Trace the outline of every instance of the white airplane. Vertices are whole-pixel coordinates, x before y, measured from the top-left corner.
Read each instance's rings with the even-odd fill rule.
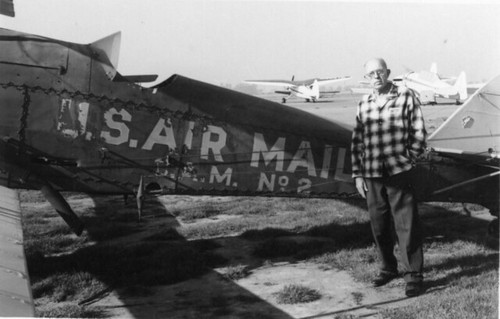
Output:
[[[420,99],[423,104],[437,104],[436,97],[456,100],[456,104],[462,104],[460,103],[468,98],[466,77],[465,72],[461,71],[454,84],[447,83],[451,78],[443,78],[438,75],[436,65],[434,62],[431,67],[430,71],[411,72],[394,78],[393,81],[396,85],[402,85],[414,90],[419,94]]]
[[[350,79],[350,76],[323,79],[319,78],[315,78],[301,81],[294,81],[294,75],[291,80],[247,80],[244,82],[254,84],[272,86],[276,86],[285,87],[285,90],[281,90],[275,91],[275,93],[287,95],[288,96],[282,98],[282,103],[286,103],[287,99],[293,95],[304,99],[308,102],[315,102],[317,101],[326,94],[332,94],[340,92],[338,91],[320,91],[318,86],[331,83],[346,81],[346,80]]]

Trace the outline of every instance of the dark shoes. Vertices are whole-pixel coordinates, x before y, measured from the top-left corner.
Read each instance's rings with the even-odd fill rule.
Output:
[[[422,281],[415,281],[413,282],[407,282],[406,284],[405,293],[407,297],[414,297],[420,295],[424,292],[423,288],[423,284]],[[398,277],[398,273],[381,273],[371,281],[374,287],[379,287],[385,285]]]
[[[422,294],[423,290],[423,286],[422,282],[408,282],[406,285],[405,293],[407,297],[414,297],[419,295]]]
[[[397,273],[381,273],[371,281],[374,287],[379,287],[384,285],[388,283],[399,276],[398,275]]]

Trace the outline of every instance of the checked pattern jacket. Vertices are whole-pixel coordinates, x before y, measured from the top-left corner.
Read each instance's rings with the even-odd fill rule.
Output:
[[[396,86],[389,82],[390,88],[387,94],[377,96],[373,94],[365,95],[358,105],[356,117],[356,124],[353,132],[351,148],[352,172],[352,177],[374,178],[394,175],[409,170],[414,167],[416,158],[424,152],[426,145],[426,134],[424,120],[419,100],[411,89]]]

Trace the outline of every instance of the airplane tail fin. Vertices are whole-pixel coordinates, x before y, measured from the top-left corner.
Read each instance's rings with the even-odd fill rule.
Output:
[[[436,62],[434,62],[431,64],[430,71],[432,73],[437,74],[437,66]]]
[[[106,37],[89,44],[89,46],[95,50],[102,50],[107,56],[109,60],[110,65],[103,64],[103,66],[109,79],[113,79],[117,73],[116,69],[118,64],[120,48],[121,38],[121,33],[120,31]]]
[[[310,88],[311,88],[312,92],[312,95],[316,97],[317,100],[320,96],[319,87],[318,81],[316,80],[314,80],[314,81]]]
[[[464,100],[468,98],[467,88],[466,75],[464,71],[462,71],[456,81],[454,85],[454,87],[456,90],[459,96],[460,100]]]

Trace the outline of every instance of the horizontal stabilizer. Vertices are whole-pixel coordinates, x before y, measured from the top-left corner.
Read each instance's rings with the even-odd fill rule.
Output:
[[[159,76],[154,74],[150,74],[148,75],[126,75],[122,76],[122,78],[128,81],[136,83],[142,83],[155,82],[158,77]],[[114,80],[117,81],[117,79]]]

